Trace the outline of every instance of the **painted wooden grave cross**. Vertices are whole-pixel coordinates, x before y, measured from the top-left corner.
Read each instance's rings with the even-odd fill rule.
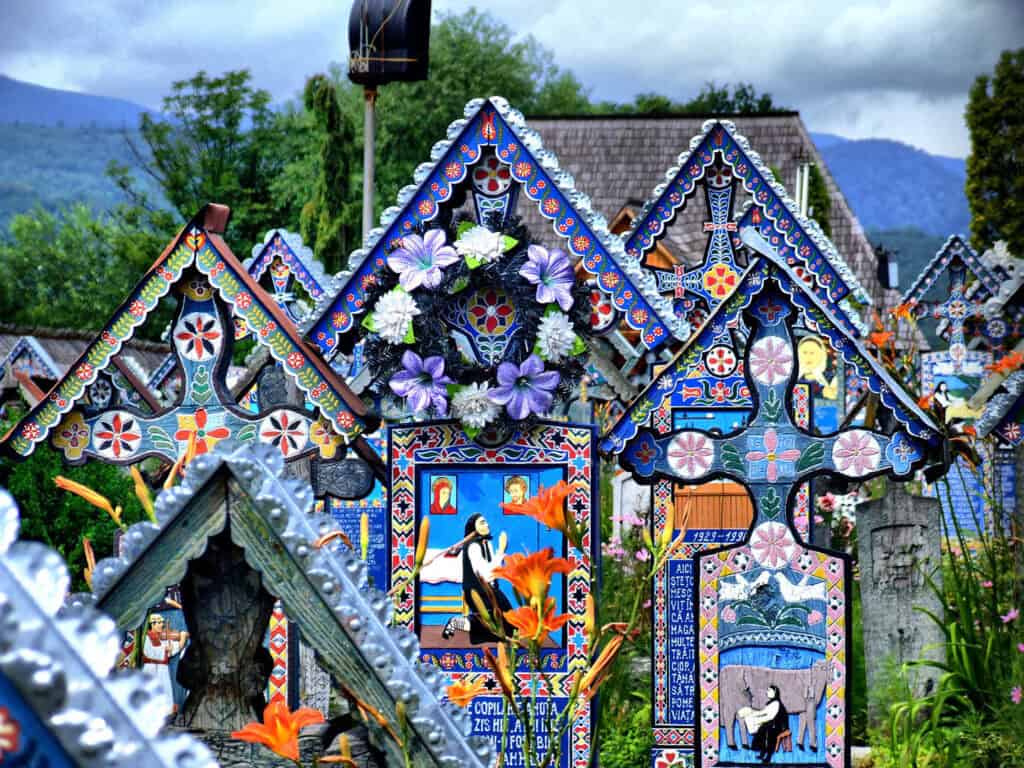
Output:
[[[125,465],[153,455],[173,462],[184,454],[203,455],[218,445],[269,444],[288,461],[314,453],[333,456],[351,442],[379,464],[371,449],[357,438],[374,420],[361,402],[322,360],[305,348],[293,324],[246,272],[220,236],[230,213],[225,206],[211,205],[203,209],[168,246],[105,327],[49,395],[12,428],[4,445],[16,457],[24,457],[49,436],[71,464],[91,458]],[[123,344],[151,314],[163,296],[175,288],[179,303],[171,331],[174,354],[184,382],[175,402],[151,414],[116,403],[94,412],[83,412],[81,401],[88,388],[110,367]],[[313,411],[292,407],[277,407],[254,415],[238,406],[225,383],[234,337],[232,315],[244,320],[258,342],[304,394]]]
[[[743,240],[767,257],[755,259],[736,292],[709,320],[742,311],[749,334],[741,345],[753,408],[748,424],[732,431],[713,432],[685,427],[666,434],[646,428],[628,430],[621,461],[642,483],[668,479],[691,485],[725,477],[746,486],[754,503],[754,519],[744,540],[716,549],[694,546],[680,556],[692,557],[693,568],[684,572],[669,562],[669,590],[693,589],[694,609],[693,653],[679,659],[693,665],[693,701],[699,738],[679,741],[679,748],[656,750],[657,766],[683,765],[695,755],[701,765],[758,765],[787,762],[796,754],[801,764],[836,767],[848,764],[845,700],[847,653],[849,562],[844,555],[815,548],[802,540],[792,521],[799,486],[825,473],[859,481],[882,474],[907,476],[924,462],[930,445],[938,443],[938,429],[839,326],[831,312],[815,299],[762,238],[748,231]],[[821,436],[797,425],[794,392],[797,370],[793,328],[799,318],[807,328],[822,335],[864,376],[894,418],[891,435],[872,429],[845,429]],[[691,343],[697,353],[710,336],[703,332]],[[615,451],[614,430],[602,447]],[[670,696],[688,696],[685,683]]]

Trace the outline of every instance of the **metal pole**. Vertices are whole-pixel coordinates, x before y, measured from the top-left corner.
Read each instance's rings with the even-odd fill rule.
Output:
[[[365,87],[364,92],[364,167],[363,190],[362,233],[364,241],[373,225],[374,215],[375,167],[375,103],[377,95],[376,87]]]

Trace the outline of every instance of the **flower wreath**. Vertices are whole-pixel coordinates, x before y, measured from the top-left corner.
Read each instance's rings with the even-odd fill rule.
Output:
[[[372,377],[371,392],[402,399],[406,411],[418,418],[454,416],[471,436],[492,425],[499,426],[503,411],[506,424],[522,427],[551,412],[555,404],[568,401],[584,372],[585,353],[591,336],[589,289],[576,281],[573,266],[565,252],[532,242],[526,229],[516,220],[498,231],[464,219],[452,228],[434,227],[395,239],[386,251],[386,268],[377,271],[367,293],[365,355]],[[484,289],[496,289],[506,296],[520,325],[495,365],[489,366],[460,349],[443,317],[449,304]]]

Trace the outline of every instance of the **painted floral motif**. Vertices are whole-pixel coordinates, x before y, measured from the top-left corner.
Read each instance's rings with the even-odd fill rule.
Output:
[[[508,167],[501,163],[496,156],[491,155],[482,160],[479,166],[474,169],[472,176],[473,185],[476,190],[486,195],[492,196],[504,193],[511,186],[512,180]]]
[[[738,283],[738,274],[726,264],[717,264],[708,269],[703,278],[704,287],[708,294],[715,299],[721,301],[728,297]]]
[[[322,418],[319,418],[310,425],[309,436],[312,443],[318,446],[320,457],[324,459],[331,459],[335,457],[338,448],[343,442],[343,438],[336,434]]]
[[[794,447],[795,437],[791,435],[784,435],[780,437],[774,428],[769,428],[761,435],[751,434],[747,436],[748,452],[745,456],[748,463],[748,475],[751,480],[765,479],[770,483],[775,483],[780,477],[791,477],[794,471],[794,463],[802,453]]]
[[[223,339],[222,330],[218,321],[212,314],[195,312],[183,316],[179,322],[174,334],[175,345],[180,355],[186,359],[198,362],[206,361],[212,358],[219,352]]]
[[[692,763],[688,763],[686,755],[682,752],[674,750],[665,750],[658,755],[655,760],[654,768],[683,768]]]
[[[880,463],[881,453],[876,437],[870,432],[865,430],[850,430],[840,435],[832,446],[832,459],[835,467],[840,473],[852,477],[859,477],[869,474],[877,469]]]
[[[10,711],[5,707],[0,707],[0,764],[4,761],[5,756],[18,752],[20,745],[20,735],[21,729],[19,723],[11,715]]]
[[[259,433],[260,441],[271,445],[279,449],[284,457],[290,457],[302,451],[307,444],[309,433],[308,420],[288,411],[282,410],[269,415],[261,421]]]
[[[210,452],[219,441],[231,436],[230,428],[224,427],[225,413],[221,411],[210,412],[203,408],[199,408],[192,414],[177,414],[177,422],[178,428],[174,435],[175,439],[184,443],[193,445],[192,450],[194,455],[200,455]]]
[[[487,290],[476,293],[468,309],[471,323],[476,330],[482,334],[494,335],[504,333],[513,321],[515,316],[514,307],[503,292],[495,290]]]
[[[667,454],[669,465],[675,474],[684,479],[696,479],[706,474],[712,463],[714,452],[710,439],[701,433],[693,432],[683,432],[676,436],[670,444]]]
[[[733,350],[726,346],[722,345],[715,345],[705,354],[705,364],[709,372],[716,376],[721,377],[728,376],[736,369],[737,359]]]
[[[78,411],[73,411],[63,419],[53,439],[54,445],[63,451],[66,458],[70,460],[75,460],[81,457],[83,450],[88,446],[90,435],[90,429],[85,423],[82,414]]]
[[[895,475],[905,475],[909,473],[913,462],[921,458],[921,453],[905,433],[898,431],[892,436],[884,454],[891,464]]]
[[[101,416],[97,423],[93,438],[93,444],[96,451],[103,457],[117,459],[128,458],[138,450],[142,437],[140,427],[134,415],[120,411],[115,411]]]
[[[590,323],[592,328],[595,332],[603,330],[610,326],[615,317],[615,311],[611,302],[604,293],[594,288],[591,292],[591,312]]]
[[[768,336],[757,340],[752,346],[750,353],[750,371],[756,381],[764,385],[773,386],[787,381],[791,373],[793,359],[790,347],[781,337]]]
[[[626,451],[626,458],[633,466],[637,474],[646,477],[653,474],[656,464],[660,457],[660,448],[651,434],[645,432],[628,444]]]
[[[765,522],[754,529],[751,539],[751,551],[755,560],[762,566],[775,569],[785,565],[793,555],[796,545],[786,525],[776,522]]]

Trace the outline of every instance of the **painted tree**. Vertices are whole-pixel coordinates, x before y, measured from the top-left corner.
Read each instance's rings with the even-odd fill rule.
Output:
[[[971,138],[971,152],[967,159],[967,175],[966,192],[972,215],[972,244],[979,252],[999,240],[1007,240],[1011,253],[1024,254],[1024,158],[1019,150],[1024,142],[1024,49],[1003,52],[992,75],[980,75],[971,87],[966,113],[966,119]]]

